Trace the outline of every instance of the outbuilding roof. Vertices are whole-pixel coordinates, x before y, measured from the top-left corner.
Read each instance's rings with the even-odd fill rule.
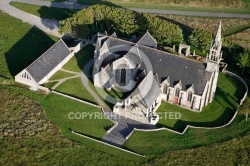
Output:
[[[33,78],[37,83],[43,79],[45,77],[58,65],[70,54],[70,51],[66,44],[64,43],[62,39],[61,39],[57,42],[51,47],[43,54],[25,69],[30,73]]]

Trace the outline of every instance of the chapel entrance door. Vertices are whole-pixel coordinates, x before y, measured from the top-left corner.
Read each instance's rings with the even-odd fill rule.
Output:
[[[174,100],[174,104],[178,104],[178,97],[175,97]]]

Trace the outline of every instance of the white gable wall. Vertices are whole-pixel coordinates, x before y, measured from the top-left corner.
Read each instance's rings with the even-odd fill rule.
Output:
[[[26,69],[23,70],[15,76],[15,81],[19,83],[31,86],[35,86],[39,85],[37,83],[32,77]]]

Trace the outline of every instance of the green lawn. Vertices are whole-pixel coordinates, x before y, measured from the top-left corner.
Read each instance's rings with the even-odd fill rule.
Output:
[[[69,132],[69,128],[77,131],[100,139],[112,123],[107,120],[98,120],[88,119],[72,121],[66,117],[69,112],[100,112],[99,110],[54,94],[48,96],[37,92],[31,92],[26,88],[22,88],[14,84],[12,77],[30,64],[53,44],[58,39],[42,32],[38,29],[31,26],[0,11],[0,30],[1,34],[0,39],[0,111],[1,115],[0,122],[0,165],[29,165],[32,163],[37,163],[43,165],[83,165],[87,163],[90,165],[163,165],[173,164],[180,165],[200,165],[214,161],[212,165],[220,163],[227,165],[247,165],[249,162],[249,148],[250,133],[240,139],[238,137],[250,132],[250,122],[245,123],[243,116],[238,116],[232,124],[225,128],[213,130],[189,129],[187,133],[182,136],[165,131],[157,132],[135,132],[125,145],[126,148],[149,155],[149,157],[141,158],[72,134]],[[5,128],[1,126],[9,125],[8,129],[19,132],[20,124],[28,122],[32,122],[22,128],[32,131],[19,133],[21,138],[16,138],[10,135],[3,138]],[[22,118],[28,115],[31,118],[26,121]],[[222,143],[212,144],[230,139],[232,140]],[[196,148],[196,146],[209,145],[204,147]],[[182,150],[186,148],[191,148],[193,149]],[[157,155],[168,152],[161,156]],[[151,162],[152,157],[156,157]]]
[[[99,163],[105,163],[111,165],[116,165],[120,163],[127,163],[131,165],[138,165],[143,159],[138,157],[84,138],[74,135],[69,132],[69,128],[96,138],[100,139],[112,124],[109,120],[105,119],[97,120],[90,119],[80,120],[69,120],[66,115],[70,112],[96,112],[101,113],[101,111],[95,108],[53,94],[48,96],[37,92],[33,92],[25,88],[18,87],[14,82],[12,77],[30,64],[53,44],[57,38],[48,35],[26,23],[23,22],[0,11],[0,29],[1,33],[0,38],[0,110],[1,115],[0,122],[0,165],[29,165],[32,163],[39,163],[43,165],[82,165],[88,163],[95,165]],[[19,132],[20,124],[28,123],[23,129],[31,130],[30,134],[25,132],[20,134],[21,139],[9,136],[3,139],[3,125],[13,124],[13,128],[8,129]],[[35,121],[24,121],[23,116],[27,115],[30,117],[34,116]],[[46,112],[36,114],[39,109]],[[42,128],[38,128],[37,123],[42,124]],[[73,139],[75,146],[71,145]],[[64,135],[60,134],[62,130]],[[118,160],[114,160],[114,156]],[[45,123],[51,123],[48,125]]]
[[[225,37],[235,34],[239,32],[241,32],[249,28],[250,28],[250,23],[244,25],[231,28],[224,32],[223,33],[224,38]]]
[[[45,83],[43,85],[48,88],[51,88],[58,83],[56,80],[55,82],[51,82]]]
[[[187,110],[174,105],[163,102],[157,112],[162,115],[162,119],[158,123],[158,127],[163,126],[182,132],[187,125],[191,125],[201,127],[214,127],[223,125],[230,121],[235,112],[237,106],[238,106],[239,100],[243,97],[245,88],[234,78],[230,76],[225,75],[221,73],[219,76],[218,85],[215,98],[212,103],[204,107],[202,111],[198,113]],[[181,119],[164,119],[164,112],[177,112],[181,114]]]
[[[67,72],[59,70],[60,71],[58,71],[49,79],[50,81],[55,80],[57,80],[69,77],[74,76],[74,74]]]
[[[93,115],[93,113],[100,114],[100,116],[104,116],[103,115],[100,109],[75,101],[68,99],[64,97],[53,94],[49,96],[42,102],[42,104],[45,109],[47,114],[51,120],[59,125],[63,133],[69,133],[69,129],[94,137],[101,139],[109,128],[112,126],[112,122],[104,118],[94,118],[94,116],[86,116],[86,117],[82,114],[87,113],[89,113]],[[76,113],[80,113],[80,116],[79,114],[75,114]],[[75,84],[70,84],[73,85]],[[75,117],[74,114],[76,115]],[[73,119],[70,118],[75,118]],[[76,118],[81,118],[79,119]]]
[[[221,2],[217,1],[213,1],[214,4],[219,4],[213,6],[209,4],[209,1],[204,7],[204,2],[197,1],[197,3],[192,5],[189,5],[185,2],[192,2],[190,1],[173,1],[169,3],[168,1],[164,1],[166,2],[164,3],[160,1],[155,1],[157,2],[139,0],[135,1],[115,0],[103,1],[105,0],[78,0],[78,3],[86,4],[91,5],[95,4],[116,5],[129,8],[135,8],[156,9],[176,10],[193,11],[212,12],[233,13],[250,13],[249,6],[249,1],[247,0],[242,0],[246,2],[246,5],[240,8],[233,7],[228,7],[228,5],[222,3],[227,3],[227,1],[223,1]],[[231,3],[235,1],[231,0]]]
[[[212,144],[233,138],[243,133],[246,133],[250,128],[250,122],[245,123],[243,116],[237,116],[237,117],[232,124],[226,127],[219,129],[189,129],[184,135],[180,135],[173,133],[169,131],[147,132],[140,132],[136,131],[129,139],[124,146],[129,149],[143,154],[150,155],[160,154],[169,151],[186,148],[190,148],[199,146]],[[205,107],[201,113],[197,113],[186,110],[179,107],[168,104],[163,102],[159,109],[157,111],[158,113],[167,111],[172,112],[181,112],[181,120],[165,119],[163,118],[159,120],[158,126],[161,127],[163,126],[169,128],[182,132],[187,124],[200,127],[212,127],[224,125],[230,121],[238,105],[239,101],[243,96],[244,92],[244,87],[235,79],[230,76],[227,76],[223,74],[219,74],[218,87],[216,92],[216,96],[213,102],[209,105]],[[157,142],[161,142],[160,146],[154,144]]]
[[[73,96],[84,100],[93,103],[97,104],[96,103],[95,99],[91,96],[84,86],[81,81],[81,77],[77,78],[70,79],[59,85],[56,89],[57,91]]]
[[[14,18],[0,11],[0,33],[1,31],[0,40],[0,77],[9,78],[11,79],[22,70],[30,64],[49,48],[49,47],[53,45],[57,39],[57,38],[46,34],[38,29],[29,25],[29,24],[25,23],[20,20]]]
[[[94,46],[90,45],[87,46],[80,51],[73,57],[72,57],[68,63],[63,66],[63,70],[64,69],[76,72],[81,72],[84,66],[88,61],[94,57],[93,53],[94,51]]]
[[[3,138],[2,127],[0,130],[0,136],[1,140],[0,147],[0,164],[3,165],[9,164],[20,165],[28,165],[32,162],[38,162],[43,165],[73,165],[90,163],[94,165],[102,163],[106,163],[110,165],[117,165],[122,161],[130,164],[131,165],[137,165],[144,160],[141,158],[93,141],[72,134],[69,129],[71,129],[98,139],[102,138],[106,131],[112,124],[108,119],[91,119],[86,117],[83,119],[69,119],[68,114],[72,112],[74,113],[78,112],[101,113],[100,110],[72,100],[53,94],[47,96],[39,93],[29,91],[26,89],[11,85],[4,86],[0,84],[0,98],[1,102],[0,109],[1,116],[0,121],[0,126],[8,124],[8,129],[13,132],[21,138],[13,137],[11,133]],[[120,160],[114,160],[114,156]]]
[[[19,9],[31,14],[38,16],[42,18],[59,20],[63,20],[67,18],[72,16],[78,10],[68,9],[58,8],[54,7],[40,6],[36,5],[28,4],[17,2],[10,2],[11,5]],[[64,1],[62,0],[55,0],[58,1]],[[52,1],[54,0],[50,0]]]

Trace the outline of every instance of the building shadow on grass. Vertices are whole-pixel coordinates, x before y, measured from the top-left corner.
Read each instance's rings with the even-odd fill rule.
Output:
[[[157,124],[157,127],[162,128],[160,127],[164,127],[178,132],[181,133],[184,131],[188,124],[189,125],[196,127],[205,127],[209,128],[218,127],[228,124],[232,119],[236,111],[237,110],[230,109],[232,108],[227,107],[221,116],[219,117],[215,120],[207,122],[194,122],[190,121],[178,120],[172,128],[163,124]]]
[[[9,51],[5,53],[5,57],[8,68],[9,71],[12,76],[13,77],[28,66],[33,62],[40,56],[51,46],[56,42],[51,38],[48,35],[37,28],[36,27],[32,27],[16,44],[14,44]]]
[[[215,103],[215,101],[222,104],[225,108],[221,116],[216,119],[212,121],[204,122],[194,122],[190,121],[178,120],[177,121],[174,126],[175,127],[170,127],[160,123],[156,126],[160,128],[163,127],[182,133],[188,125],[190,125],[196,127],[205,127],[209,128],[218,127],[228,124],[232,119],[235,114],[236,110],[236,106],[234,102],[233,104],[233,101],[239,103],[239,101],[241,98],[244,91],[237,92],[236,96],[232,96],[221,89],[222,88],[217,87],[216,94],[214,101]],[[228,104],[222,103],[220,102],[222,98]],[[195,121],[195,117],[193,117],[194,119]],[[214,110],[209,110],[212,111]]]

